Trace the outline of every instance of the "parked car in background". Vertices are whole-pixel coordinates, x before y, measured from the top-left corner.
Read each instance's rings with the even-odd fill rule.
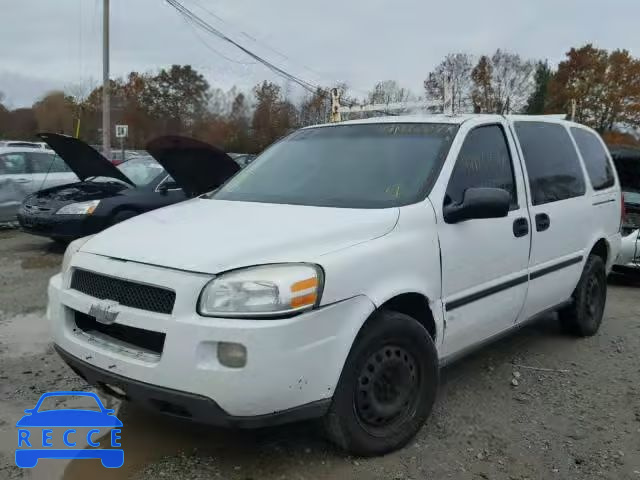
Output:
[[[124,156],[122,150],[116,149],[111,150],[111,160],[114,165],[119,165],[129,160],[142,156],[146,156],[149,154],[143,150],[124,150]]]
[[[625,213],[622,228],[623,239],[621,256],[615,266],[616,270],[628,272],[630,268],[640,272],[640,148],[626,147],[620,147],[611,149],[611,154],[619,177],[624,198]]]
[[[38,148],[12,147],[0,147],[0,222],[14,221],[20,205],[27,196],[37,191],[59,185],[71,183],[78,180],[76,176],[66,163],[52,151]]]
[[[179,202],[215,188],[241,168],[224,152],[208,144],[184,137],[161,137],[149,143],[148,150],[151,155],[137,157],[122,164],[117,167],[87,144],[75,138],[56,134],[42,134],[41,136],[79,178],[79,182],[42,190],[27,197],[19,210],[18,219],[21,228],[26,232],[64,242],[96,233],[112,225],[142,213]]]
[[[255,427],[321,417],[329,439],[354,455],[380,455],[401,447],[411,440],[430,414],[439,387],[439,367],[554,310],[566,331],[583,338],[598,333],[607,299],[607,275],[620,249],[621,191],[604,143],[593,130],[571,122],[528,116],[473,115],[384,117],[302,129],[273,145],[216,191],[129,221],[71,244],[65,253],[61,273],[51,278],[47,311],[57,352],[84,379],[130,400],[171,415],[224,426]]]
[[[0,141],[0,147],[13,147],[26,148],[30,148],[49,149],[45,142],[32,142],[28,141],[10,140],[6,140],[4,141]]]

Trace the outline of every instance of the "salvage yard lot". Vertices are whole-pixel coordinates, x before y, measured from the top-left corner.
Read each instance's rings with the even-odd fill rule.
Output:
[[[12,464],[17,435],[15,424],[25,408],[31,408],[43,392],[54,390],[81,390],[88,387],[65,366],[51,348],[45,318],[47,279],[59,270],[63,251],[57,244],[11,230],[0,230],[0,479],[11,478],[139,478],[310,479],[443,479],[583,479],[587,478],[640,479],[640,279],[611,277],[606,315],[600,334],[582,341],[561,334],[552,316],[443,370],[441,388],[434,414],[415,439],[404,449],[381,458],[363,459],[344,456],[317,436],[311,423],[249,432],[235,432],[194,425],[157,416],[128,405],[120,406],[117,414],[124,424],[122,436],[126,464],[119,470],[105,470],[97,460],[60,461],[44,460],[32,471],[20,470]]]

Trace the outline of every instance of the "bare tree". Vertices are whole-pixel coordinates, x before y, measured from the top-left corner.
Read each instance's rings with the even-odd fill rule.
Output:
[[[472,80],[471,76],[472,68],[472,58],[469,54],[463,53],[455,53],[447,55],[443,61],[430,73],[428,77],[424,82],[424,87],[427,100],[435,100],[440,101],[444,105],[447,95],[446,88],[449,88],[449,93],[452,104],[452,109],[454,113],[467,112],[471,110],[471,92]]]
[[[394,80],[387,80],[376,83],[373,89],[368,95],[368,102],[374,104],[385,104],[408,101],[412,96],[411,92],[407,89],[399,86],[398,82]]]
[[[63,89],[66,95],[71,96],[78,105],[85,102],[91,93],[97,86],[97,82],[94,78],[88,77],[90,78],[85,78],[80,81],[79,82],[67,85]]]
[[[529,98],[535,87],[534,77],[535,65],[532,61],[525,61],[519,55],[498,49],[491,58],[491,66],[492,70],[491,79],[492,87],[494,98],[494,113],[498,113],[502,114],[516,112],[521,112],[525,110]]]
[[[73,99],[74,107],[74,134],[80,134],[80,128],[83,116],[83,111],[86,101],[91,93],[96,88],[97,84],[96,80],[90,77],[87,77],[76,83],[65,86],[64,93]]]

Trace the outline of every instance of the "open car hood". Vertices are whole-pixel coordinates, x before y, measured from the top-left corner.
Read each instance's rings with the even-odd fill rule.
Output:
[[[166,170],[187,194],[195,196],[215,189],[240,170],[239,165],[228,155],[223,151],[209,144],[191,138],[178,136],[161,136],[147,143],[146,149]]]
[[[100,176],[113,178],[134,186],[136,185],[106,158],[86,143],[70,136],[52,133],[41,133],[37,135],[49,145],[49,146],[69,167],[78,177],[82,181],[90,177],[95,177]]]
[[[612,149],[611,154],[620,180],[621,188],[625,195],[625,203],[640,204],[640,148],[626,147],[616,149]]]

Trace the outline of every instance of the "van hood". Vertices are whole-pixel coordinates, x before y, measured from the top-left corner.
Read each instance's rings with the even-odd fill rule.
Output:
[[[135,187],[135,184],[106,158],[86,143],[70,136],[52,133],[41,133],[37,135],[47,143],[52,150],[63,160],[76,175],[79,179],[83,181],[90,177],[107,177],[116,179],[122,181]]]
[[[399,214],[399,208],[379,209],[348,209],[215,200],[198,198],[143,214],[109,228],[91,239],[82,247],[81,251],[109,257],[189,271],[214,274],[239,267],[268,263],[309,261],[321,255],[385,235],[395,227]]]
[[[147,143],[146,149],[165,169],[187,194],[194,196],[199,195],[217,188],[240,169],[239,165],[228,155],[224,151],[206,143],[191,138],[179,136],[161,136]]]

